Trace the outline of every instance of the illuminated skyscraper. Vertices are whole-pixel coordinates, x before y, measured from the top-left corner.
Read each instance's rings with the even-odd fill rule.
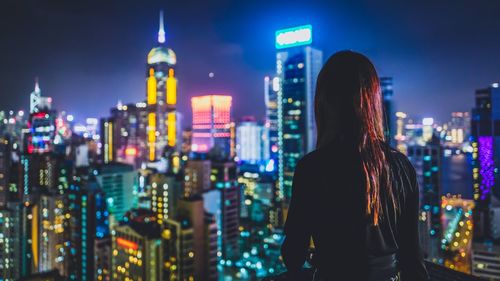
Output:
[[[191,100],[193,114],[192,123],[192,152],[206,153],[214,148],[221,156],[226,158],[230,156],[231,152],[231,113],[232,97],[230,96],[218,95],[208,95],[204,96],[194,97]]]
[[[440,241],[442,232],[441,219],[441,208],[440,204],[441,194],[441,173],[442,149],[438,138],[434,137],[432,141],[423,146],[416,145],[408,147],[407,156],[412,163],[416,170],[418,183],[421,190],[420,193],[422,196],[420,201],[421,207],[421,213],[420,217],[421,221],[421,236],[424,247],[424,252],[429,259],[437,259],[440,257],[441,247]]]
[[[19,222],[20,216],[20,204],[14,203],[8,203],[8,206],[4,207],[0,207],[0,280],[13,281],[21,277],[20,273],[20,264],[22,258],[20,248],[20,230],[21,230]]]
[[[270,158],[276,161],[278,160],[278,105],[277,94],[280,88],[280,84],[278,76],[271,79],[268,75],[264,79],[264,90],[266,110],[266,119],[265,126],[269,131],[269,148]]]
[[[183,197],[189,197],[195,195],[199,195],[211,188],[211,178],[210,180],[211,172],[211,160],[203,160],[191,159],[186,162],[185,170],[184,192]]]
[[[165,40],[165,33],[163,19],[163,10],[160,13],[160,22],[158,36],[158,46],[154,48],[148,53],[147,60],[146,83],[147,87],[146,92],[147,110],[148,114],[147,121],[147,135],[148,155],[147,160],[154,161],[158,159],[166,146],[177,147],[178,115],[176,110],[177,100],[177,79],[175,75],[176,55],[172,49],[166,47]]]
[[[234,259],[238,258],[239,252],[239,233],[241,201],[241,187],[237,179],[237,168],[235,162],[212,162],[212,175],[211,175],[213,187],[219,191],[220,197],[216,200],[220,204],[214,209],[209,209],[208,211],[215,214],[218,227],[221,234],[219,238],[221,253],[221,257],[224,259]]]
[[[277,58],[276,63],[277,75],[279,79],[279,89],[277,93],[278,107],[278,143],[279,149],[278,174],[278,199],[290,198],[293,174],[298,161],[301,157],[315,148],[316,144],[316,130],[314,116],[314,97],[317,77],[322,66],[323,56],[321,51],[309,46],[312,42],[312,29],[310,25],[276,31],[276,38]]]
[[[148,159],[148,149],[146,140],[147,116],[148,112],[145,103],[138,103],[134,104],[129,104],[125,105],[119,104],[114,108],[111,109],[111,115],[112,125],[108,124],[108,131],[111,130],[111,132],[106,132],[105,123],[102,131],[104,148],[111,147],[113,156],[111,160],[129,164],[138,168],[143,161]],[[109,140],[114,143],[109,144]],[[106,155],[103,150],[103,155]]]
[[[119,226],[114,228],[112,232],[112,280],[118,280],[122,281],[129,280],[144,280],[157,281],[164,280],[162,277],[163,270],[161,234],[161,226],[153,221],[149,222],[133,222],[128,225]]]
[[[475,202],[474,217],[474,240],[478,242],[489,241],[500,238],[500,231],[496,230],[500,228],[500,220],[495,221],[495,216],[500,216],[500,207],[493,205],[500,200],[500,189],[498,181],[495,180],[496,173],[499,163],[496,163],[500,157],[500,148],[498,144],[500,140],[500,130],[496,130],[497,124],[500,120],[500,90],[496,83],[485,89],[477,90],[475,94],[475,107],[472,112],[471,130],[473,151],[472,155],[473,175],[473,187],[474,189],[473,198]]]
[[[162,224],[167,218],[174,217],[177,210],[177,198],[180,198],[181,181],[176,177],[172,175],[168,175],[157,173],[150,176],[151,194],[151,209],[156,215],[158,224]]]
[[[38,79],[37,80],[36,78],[34,91],[30,94],[30,113],[35,113],[39,112],[43,110],[46,111],[51,109],[52,98],[50,97],[43,97],[41,94],[41,90],[39,86]]]
[[[93,173],[99,186],[106,195],[107,204],[111,217],[112,215],[111,222],[113,224],[122,220],[125,213],[133,206],[138,187],[138,175],[131,165],[119,163],[113,163],[98,166],[93,171]]]
[[[470,116],[469,112],[452,112],[452,118],[449,124],[448,129],[448,133],[445,139],[452,145],[459,146],[463,145],[464,142],[468,140],[468,137],[470,133]]]
[[[68,229],[65,229],[66,224],[64,198],[62,195],[50,194],[42,194],[38,202],[33,209],[32,216],[32,220],[33,226],[31,230],[33,259],[33,264],[36,272],[42,272],[49,271],[55,268],[58,269],[60,274],[67,277],[68,271],[68,263],[65,262],[66,257],[69,253],[67,248],[65,247],[69,241],[68,233]]]
[[[407,114],[403,112],[396,112],[395,117],[396,115],[396,130],[395,134],[396,146],[397,150],[405,154],[407,153],[406,150],[407,145],[405,141],[406,139],[405,129]]]
[[[260,125],[252,118],[247,118],[238,124],[236,131],[236,141],[237,143],[236,148],[239,161],[241,161],[255,164],[269,159],[269,131],[268,127]]]
[[[112,118],[103,118],[101,121],[100,138],[101,136],[101,153],[100,153],[103,163],[107,164],[116,160],[116,151],[114,146],[115,142],[115,127],[116,121]]]
[[[11,144],[9,138],[0,137],[0,208],[6,206],[10,196],[9,186],[8,188],[9,183],[11,163]]]
[[[393,96],[393,77],[380,77],[381,92],[383,100],[384,122],[384,133],[385,137],[389,144],[393,145],[395,134],[394,122],[395,116],[394,107],[392,98]]]

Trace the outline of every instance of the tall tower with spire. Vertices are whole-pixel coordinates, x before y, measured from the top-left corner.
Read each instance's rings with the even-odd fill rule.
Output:
[[[152,49],[148,54],[147,58],[146,81],[146,96],[148,116],[147,119],[147,160],[152,161],[159,159],[166,147],[177,147],[178,115],[176,108],[177,100],[177,79],[175,75],[176,55],[173,50],[166,46],[166,38],[164,24],[163,11],[160,11],[159,23],[158,40],[157,46]]]
[[[38,78],[35,78],[35,85],[34,90],[30,95],[30,113],[36,113],[41,111],[42,110],[50,110],[51,108],[52,98],[50,97],[42,97],[40,88]]]

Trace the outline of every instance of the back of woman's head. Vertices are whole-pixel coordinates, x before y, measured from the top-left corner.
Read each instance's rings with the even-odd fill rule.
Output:
[[[375,68],[368,58],[361,54],[350,51],[341,51],[331,56],[323,67],[318,77],[315,99],[315,110],[317,130],[317,146],[321,147],[331,142],[335,139],[343,139],[356,145],[360,154],[366,185],[366,213],[373,218],[373,224],[377,225],[382,214],[381,189],[386,189],[394,207],[397,207],[392,190],[391,175],[387,162],[388,152],[385,148],[385,142],[383,130],[383,112],[379,79]]]

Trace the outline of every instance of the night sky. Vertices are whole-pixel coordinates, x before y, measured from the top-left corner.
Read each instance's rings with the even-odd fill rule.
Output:
[[[472,107],[474,90],[500,80],[500,1],[366,1],[238,1],[57,1],[53,0],[33,1],[3,0],[0,4],[0,110],[27,109],[29,105],[29,94],[33,89],[35,76],[39,77],[42,94],[53,97],[56,108],[74,114],[79,121],[87,117],[102,117],[108,115],[109,109],[121,100],[125,103],[142,101],[145,97],[146,54],[156,45],[159,9],[165,9],[167,43],[177,54],[177,76],[179,80],[179,110],[190,120],[190,97],[208,93],[222,93],[233,95],[235,118],[254,114],[258,119],[264,118],[263,77],[274,72],[275,62],[274,33],[276,29],[309,23],[313,25],[314,46],[324,51],[325,59],[337,50],[352,49],[368,55],[374,62],[381,76],[394,76],[396,109],[418,116],[433,116],[446,122],[451,111],[468,111]],[[215,72],[215,78],[209,78],[209,72]]]

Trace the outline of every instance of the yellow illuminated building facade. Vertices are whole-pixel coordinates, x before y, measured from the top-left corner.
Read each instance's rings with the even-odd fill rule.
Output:
[[[163,23],[163,13],[160,14],[160,27],[158,35],[158,47],[152,48],[147,57],[146,94],[148,117],[147,131],[148,155],[148,161],[157,161],[166,147],[176,147],[178,143],[177,140],[178,127],[177,98],[177,79],[175,75],[176,55],[172,49],[166,47],[165,42],[165,33]]]

